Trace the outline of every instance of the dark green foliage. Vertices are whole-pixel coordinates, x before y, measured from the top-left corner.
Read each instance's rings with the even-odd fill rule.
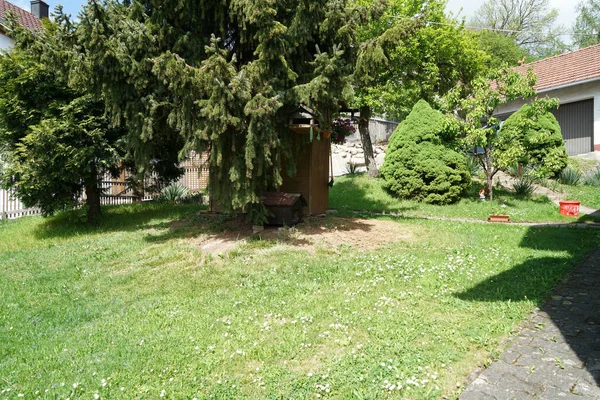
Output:
[[[538,115],[530,105],[524,105],[520,110],[516,112],[507,119],[500,130],[498,140],[493,152],[498,155],[498,159],[505,158],[507,154],[513,154],[517,160],[533,174],[542,177],[549,177],[556,176],[567,164],[568,157],[558,122],[551,112],[542,113]]]
[[[467,167],[465,157],[444,145],[442,140],[443,122],[443,117],[441,113],[432,109],[425,101],[421,100],[414,106],[412,111],[409,115],[398,127],[391,137],[384,163],[381,168],[380,173],[385,180],[387,189],[401,198],[418,200],[433,204],[448,204],[459,200],[460,196],[470,183],[470,173]]]
[[[63,37],[65,58],[83,60],[81,69],[65,71],[71,82],[103,97],[112,122],[128,129],[127,143],[140,170],[147,171],[156,158],[167,160],[166,165],[173,165],[192,151],[209,153],[209,195],[225,211],[259,209],[250,206],[260,204],[262,192],[278,187],[282,181],[282,160],[292,152],[287,116],[300,102],[315,110],[321,127],[329,127],[342,101],[348,100],[351,94],[350,82],[355,26],[361,11],[355,7],[350,15],[346,8],[346,1],[326,0],[315,2],[286,2],[254,0],[234,0],[215,2],[190,0],[136,1],[120,2],[109,0],[105,2],[91,2],[84,8],[79,22],[75,23],[59,18],[59,32]],[[287,171],[294,172],[293,166],[288,166]]]
[[[16,195],[28,207],[39,206],[45,215],[64,209],[78,206],[79,199],[85,188],[89,222],[97,221],[100,211],[100,187],[99,176],[103,173],[116,170],[123,153],[120,141],[122,132],[109,124],[105,117],[102,103],[95,101],[88,95],[69,88],[53,68],[49,68],[38,61],[32,55],[18,49],[0,56],[0,147],[3,151],[3,166],[0,172],[1,187],[14,189]]]

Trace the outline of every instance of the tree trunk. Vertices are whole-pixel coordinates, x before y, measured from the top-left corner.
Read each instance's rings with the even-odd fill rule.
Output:
[[[360,108],[359,129],[363,151],[364,153],[365,164],[369,177],[377,177],[379,174],[374,155],[373,148],[369,132],[369,120],[371,116],[371,110],[369,106],[364,106]]]
[[[488,197],[491,202],[493,199],[493,176],[490,174],[486,174],[487,176],[487,180],[486,185],[488,193]]]
[[[486,180],[486,187],[488,194],[488,198],[491,202],[493,199],[493,177],[495,173],[494,168],[492,164],[492,160],[491,151],[487,145],[484,149],[485,164]]]
[[[99,222],[101,216],[100,197],[100,191],[98,187],[98,183],[97,178],[93,178],[95,179],[91,179],[85,183],[86,199],[86,204],[88,208],[87,213],[87,221],[89,225],[96,224]]]

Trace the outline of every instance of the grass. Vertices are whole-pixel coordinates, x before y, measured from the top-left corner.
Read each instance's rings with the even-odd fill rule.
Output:
[[[353,211],[360,210],[364,211],[396,213],[407,216],[430,216],[475,219],[486,220],[490,214],[509,214],[513,222],[573,222],[572,218],[564,217],[559,214],[559,207],[553,203],[545,196],[535,196],[524,198],[504,189],[494,189],[494,201],[480,201],[478,194],[481,185],[474,184],[457,204],[442,206],[430,205],[415,201],[397,199],[389,194],[383,187],[383,179],[369,179],[365,174],[354,177],[343,177],[337,178],[334,186],[330,191],[330,207],[337,210],[343,215],[353,215]],[[600,221],[600,217],[592,217],[592,220]]]
[[[598,167],[599,163],[596,159],[586,159],[581,157],[573,156],[568,157],[568,165],[584,174],[588,173],[594,170]]]
[[[195,243],[208,233],[223,230],[227,219],[195,215],[198,206],[139,205],[105,209],[105,223],[97,229],[81,226],[78,215],[68,214],[50,219],[35,217],[0,223],[0,397],[96,398],[399,398],[430,399],[455,395],[470,372],[496,352],[498,345],[574,265],[599,242],[597,230],[476,224],[394,218],[411,235],[383,248],[361,252],[344,245],[334,248],[318,247],[314,254],[276,241],[248,240],[224,257],[207,257]]]
[[[586,185],[560,185],[559,188],[565,195],[565,200],[577,200],[581,202],[581,204],[594,209],[600,209],[600,188]],[[580,157],[569,157],[569,166],[578,170],[584,175],[592,174],[600,165],[600,163],[596,160],[584,159]]]
[[[587,186],[583,185],[573,186],[561,185],[561,189],[564,194],[565,200],[577,200],[581,202],[581,204],[594,209],[600,209],[600,188],[591,186]]]

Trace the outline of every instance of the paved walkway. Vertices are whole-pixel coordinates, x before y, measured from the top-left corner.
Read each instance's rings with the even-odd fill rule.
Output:
[[[512,341],[502,355],[476,378],[459,397],[463,400],[546,399],[600,399],[600,248],[570,274],[540,309],[535,311],[526,325]]]

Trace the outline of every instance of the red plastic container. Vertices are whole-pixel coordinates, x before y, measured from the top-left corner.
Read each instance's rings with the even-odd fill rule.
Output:
[[[560,209],[560,213],[564,216],[575,217],[579,216],[579,212],[580,202],[578,201],[559,201]]]

